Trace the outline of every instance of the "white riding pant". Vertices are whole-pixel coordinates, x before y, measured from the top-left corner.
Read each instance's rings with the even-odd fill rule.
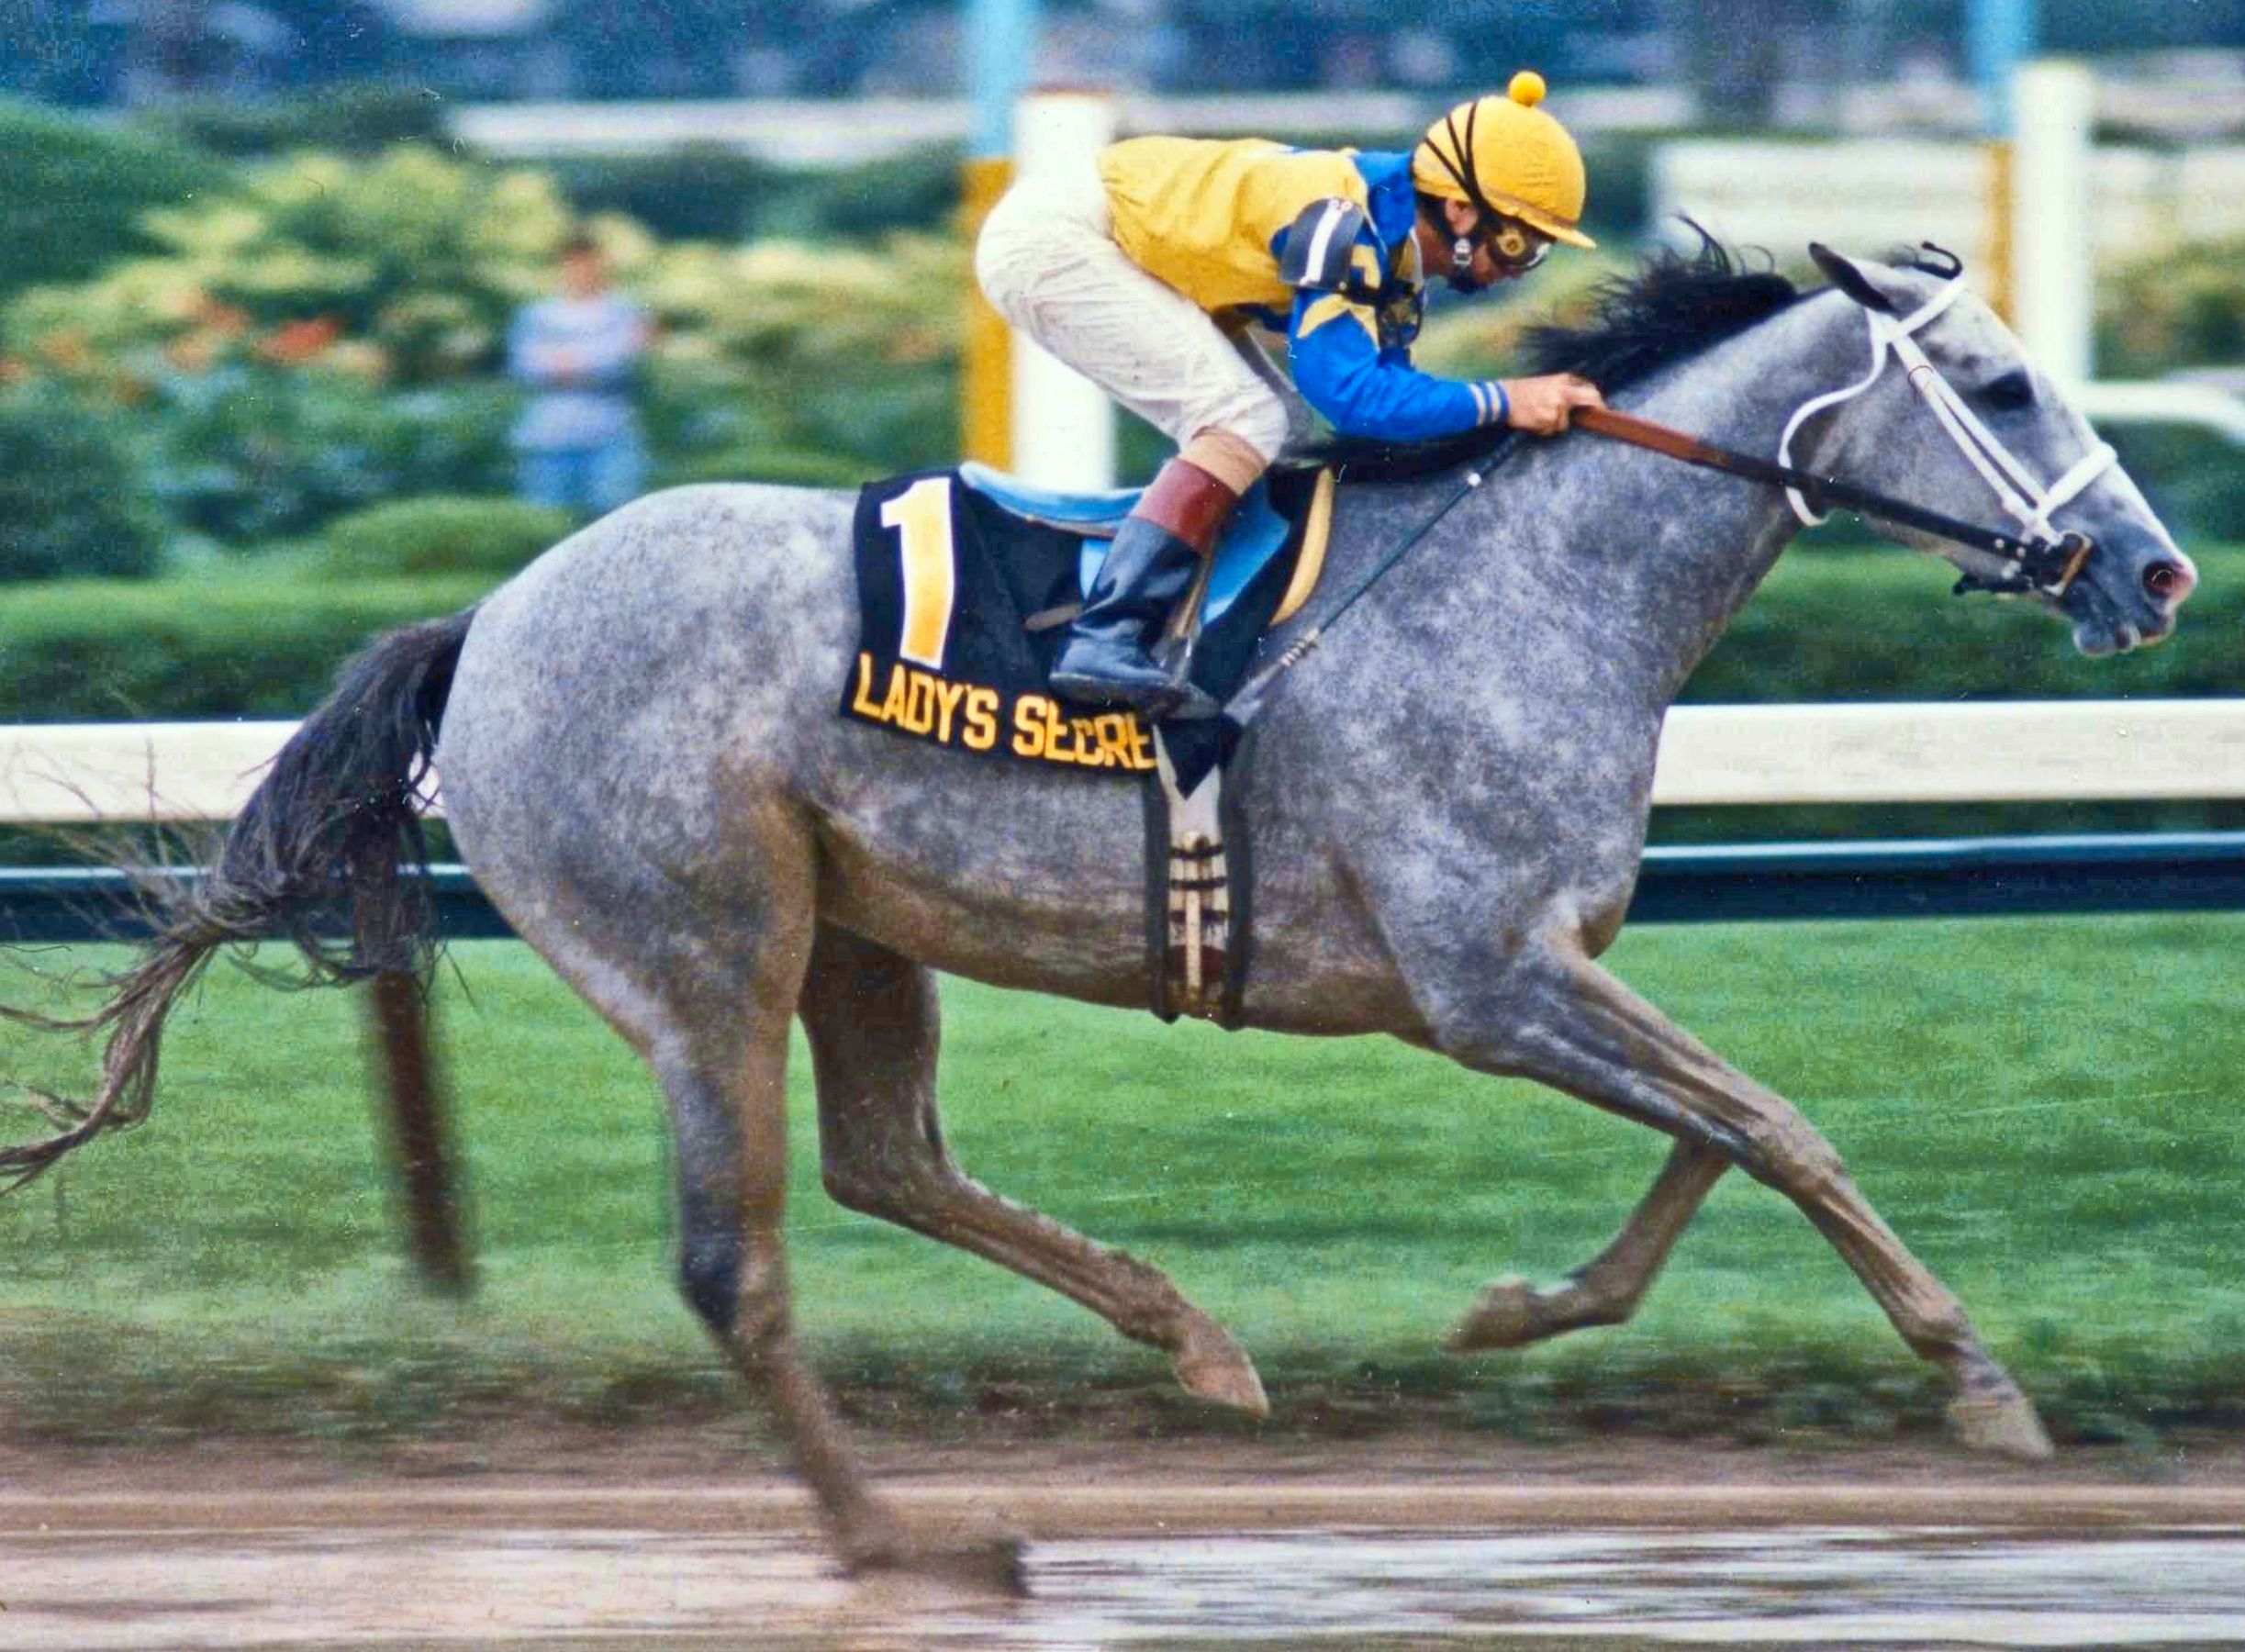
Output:
[[[1021,177],[991,211],[976,245],[976,271],[984,294],[1002,318],[1180,445],[1212,428],[1238,437],[1269,463],[1284,446],[1290,423],[1286,401],[1201,307],[1136,265],[1115,241],[1104,184],[1089,165],[1057,165]]]

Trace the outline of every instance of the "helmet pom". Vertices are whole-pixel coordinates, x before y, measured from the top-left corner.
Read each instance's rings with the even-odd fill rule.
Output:
[[[1524,70],[1515,73],[1508,84],[1508,95],[1513,102],[1525,107],[1533,107],[1543,101],[1547,94],[1547,84],[1543,77],[1536,72]]]

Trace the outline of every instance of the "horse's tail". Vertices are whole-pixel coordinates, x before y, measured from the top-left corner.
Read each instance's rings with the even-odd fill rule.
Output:
[[[153,932],[134,966],[109,981],[110,997],[93,1015],[66,1021],[0,1007],[11,1020],[107,1035],[97,1092],[84,1102],[31,1090],[30,1101],[61,1129],[45,1140],[0,1147],[0,1193],[22,1186],[93,1136],[140,1122],[152,1098],[164,1020],[219,948],[277,936],[295,943],[308,965],[300,985],[342,982],[390,971],[425,971],[434,954],[434,914],[426,886],[426,842],[417,807],[461,650],[475,614],[471,610],[387,633],[344,667],[329,698],[300,724],[232,825],[211,867],[179,887],[151,887],[147,895]]]

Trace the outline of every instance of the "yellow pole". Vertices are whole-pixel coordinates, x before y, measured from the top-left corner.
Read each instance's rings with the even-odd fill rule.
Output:
[[[969,277],[966,297],[967,309],[961,378],[961,456],[1003,469],[1012,463],[1012,354],[1011,331]],[[970,250],[987,217],[1011,180],[1013,164],[1004,156],[969,158],[965,163],[962,210],[963,226]]]
[[[2014,227],[2016,207],[2016,162],[2015,142],[2009,138],[1989,140],[1984,146],[1988,160],[1989,211],[1987,302],[2007,324],[2016,327],[2016,247]]]

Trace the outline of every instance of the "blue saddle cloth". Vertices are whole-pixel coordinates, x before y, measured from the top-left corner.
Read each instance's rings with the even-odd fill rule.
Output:
[[[1036,487],[984,464],[969,461],[958,468],[962,484],[1025,519],[1059,528],[1085,536],[1078,554],[1080,594],[1088,597],[1112,538],[1143,495],[1143,488],[1076,493]],[[1293,525],[1274,508],[1268,482],[1259,480],[1241,500],[1217,545],[1202,613],[1206,625],[1222,618],[1268,564],[1288,548]]]

